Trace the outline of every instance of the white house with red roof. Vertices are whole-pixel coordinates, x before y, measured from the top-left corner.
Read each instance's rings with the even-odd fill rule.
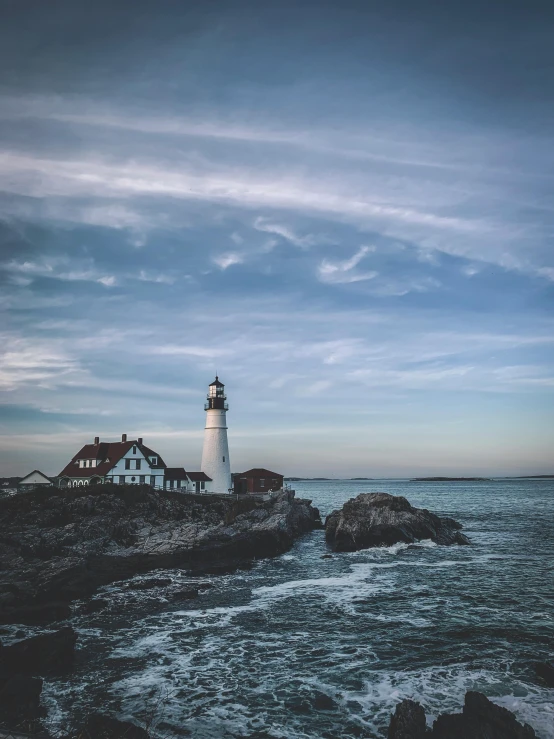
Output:
[[[188,472],[183,468],[168,468],[160,454],[145,445],[141,437],[130,441],[124,433],[119,442],[100,442],[99,437],[95,437],[94,443],[83,446],[66,466],[58,476],[58,483],[60,487],[102,484],[103,483],[130,484],[148,484],[158,488],[177,489],[188,492],[210,492],[211,479],[202,472]]]

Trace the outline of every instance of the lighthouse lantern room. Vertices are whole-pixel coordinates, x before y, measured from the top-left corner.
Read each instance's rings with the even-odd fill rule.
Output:
[[[204,408],[206,412],[206,420],[201,469],[206,475],[212,479],[212,491],[218,493],[227,493],[231,488],[231,476],[227,432],[226,413],[228,409],[225,392],[225,387],[216,375],[215,380],[209,385],[207,399]]]

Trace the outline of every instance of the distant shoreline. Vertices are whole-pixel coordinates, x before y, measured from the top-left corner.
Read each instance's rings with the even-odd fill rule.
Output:
[[[411,478],[409,482],[417,482],[422,481],[426,482],[467,481],[493,481],[493,478],[477,477],[445,477],[440,476],[436,477],[421,477]]]

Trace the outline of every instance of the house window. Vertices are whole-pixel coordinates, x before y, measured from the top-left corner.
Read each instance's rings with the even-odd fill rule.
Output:
[[[129,459],[125,459],[125,469],[131,469],[131,460]]]
[[[141,468],[141,461],[142,460],[138,459],[134,461],[136,462],[136,464],[135,468],[138,470],[142,469]]]
[[[152,475],[150,477],[150,485],[154,486],[155,484],[155,477],[156,476]]]
[[[133,447],[132,453],[135,454],[137,453],[137,448],[138,447],[134,446]]]
[[[84,460],[78,460],[79,467],[82,468],[84,467]]]
[[[156,456],[152,456],[154,457],[151,457],[151,463],[152,465],[156,465],[158,460]]]
[[[146,483],[145,482],[145,476],[143,475],[142,474],[139,478],[139,482],[142,484]]]
[[[124,484],[125,482],[125,477],[126,476],[123,475],[119,476],[119,482],[120,484]]]
[[[200,486],[202,491],[203,490],[205,489],[205,481],[201,481]]]
[[[265,479],[260,479],[260,486],[263,487],[265,486]]]
[[[134,477],[131,477],[131,482],[135,483],[134,482],[136,481],[136,477],[132,476]]]

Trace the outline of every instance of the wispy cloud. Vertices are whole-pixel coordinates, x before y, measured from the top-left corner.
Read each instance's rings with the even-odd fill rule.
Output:
[[[9,273],[16,273],[26,276],[20,281],[20,285],[29,285],[34,277],[45,277],[63,281],[83,281],[96,282],[108,287],[114,287],[117,283],[115,276],[103,274],[92,266],[92,262],[89,260],[86,267],[81,269],[69,268],[77,266],[78,260],[71,261],[67,258],[53,258],[36,261],[19,261],[13,260],[5,263],[0,266]]]
[[[306,249],[318,242],[312,234],[302,236],[297,235],[292,229],[285,225],[268,221],[262,217],[258,217],[254,222],[254,227],[256,230],[276,235],[295,245]]]
[[[346,260],[338,261],[331,261],[327,259],[322,260],[318,267],[318,273],[319,279],[323,282],[340,284],[356,282],[374,279],[378,274],[375,270],[359,272],[354,269],[373,248],[366,246],[362,246],[353,256]]]
[[[234,265],[240,264],[244,262],[244,255],[234,252],[228,252],[212,256],[212,260],[221,270],[225,270]]]

